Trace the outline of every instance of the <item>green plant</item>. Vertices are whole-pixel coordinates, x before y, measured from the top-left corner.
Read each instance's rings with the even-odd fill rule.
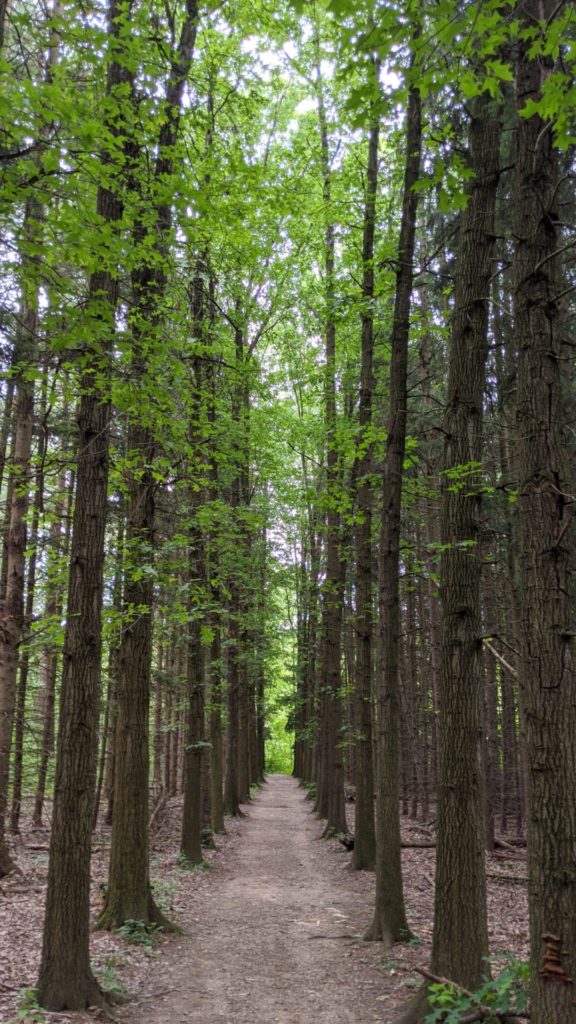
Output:
[[[169,878],[165,880],[159,879],[152,881],[151,885],[155,901],[159,908],[164,911],[168,911],[172,909],[172,904],[174,896],[176,882],[174,878]]]
[[[201,845],[204,847],[215,850],[216,846],[214,839],[214,833],[212,829],[208,827],[204,827],[201,832]]]
[[[98,979],[105,991],[112,994],[119,995],[124,995],[127,991],[120,981],[116,972],[116,967],[125,959],[120,955],[112,955],[107,957],[103,967],[99,967],[92,965],[93,972]]]
[[[157,943],[159,933],[163,930],[161,927],[152,923],[146,923],[141,920],[137,920],[129,919],[122,925],[115,930],[127,943],[143,946],[150,949],[154,948]]]
[[[18,1008],[15,1015],[8,1020],[7,1024],[44,1024],[45,1020],[45,1015],[38,1003],[37,998],[37,988],[26,988],[19,991],[20,1000]]]
[[[177,861],[178,867],[183,870],[203,872],[211,870],[211,866],[209,862],[203,859],[198,863],[192,863],[186,858],[185,854],[181,852],[178,856]]]
[[[474,992],[468,992],[456,984],[435,982],[429,985],[429,1001],[432,1011],[425,1019],[425,1024],[459,1024],[474,1013],[478,1015],[475,1019],[486,1024],[499,1024],[503,1016],[522,1012],[526,1009],[528,998],[529,964],[507,955],[504,959],[505,967],[494,979],[486,978],[483,984]]]
[[[307,791],[307,799],[314,800],[316,799],[317,791],[317,787],[315,782],[308,782],[305,787]]]

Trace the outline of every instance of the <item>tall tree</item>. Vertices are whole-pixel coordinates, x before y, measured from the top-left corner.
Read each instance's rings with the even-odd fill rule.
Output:
[[[521,0],[516,7],[522,31],[516,68],[517,137],[515,191],[514,315],[518,349],[517,403],[521,643],[520,678],[526,725],[530,941],[531,951],[531,1020],[536,1024],[562,1024],[575,1018],[576,940],[574,844],[576,840],[576,722],[575,711],[576,661],[573,642],[576,635],[574,503],[575,499],[574,446],[569,425],[573,417],[573,397],[570,393],[573,357],[562,323],[560,252],[572,243],[562,232],[560,211],[563,189],[552,127],[539,105],[553,71],[553,60],[531,42],[534,25],[555,26],[563,5],[547,0]]]
[[[417,84],[410,85],[406,125],[406,156],[394,310],[391,339],[390,389],[386,449],[383,477],[383,497],[379,583],[380,627],[382,631],[382,660],[378,698],[377,771],[377,835],[375,912],[367,937],[389,943],[408,938],[409,932],[404,905],[400,856],[399,785],[398,739],[399,735],[399,644],[400,622],[399,583],[400,559],[400,526],[404,453],[406,440],[408,348],[418,196],[415,187],[419,177],[422,144],[421,101]]]
[[[101,663],[101,614],[108,477],[111,406],[107,385],[102,393],[100,356],[112,352],[119,278],[115,260],[100,257],[101,266],[91,274],[86,305],[85,342],[78,421],[77,481],[72,532],[53,813],[44,932],[37,996],[41,1005],[50,1010],[83,1009],[92,1005],[105,1005],[108,1001],[91,971],[89,944],[89,912],[91,835],[96,775]],[[108,144],[102,158],[108,174],[97,190],[96,208],[99,219],[109,226],[111,240],[118,241],[122,231],[121,181],[126,139],[126,93],[130,95],[133,84],[132,63],[124,58],[131,32],[132,0],[111,0],[108,9],[107,96],[114,113],[104,127]]]
[[[380,103],[380,62],[371,56],[369,85],[376,95],[371,105],[371,122],[369,132],[362,248],[361,351],[361,372],[358,410],[359,448],[352,474],[357,477],[356,503],[359,520],[355,529],[356,585],[356,658],[354,679],[356,719],[354,725],[355,788],[356,793],[355,838],[352,865],[355,869],[373,870],[375,860],[374,781],[372,722],[373,629],[372,518],[373,491],[371,474],[373,470],[372,416],[374,377],[373,366],[375,287],[374,257],[378,176],[378,156],[381,114]]]
[[[148,722],[149,718],[154,586],[152,572],[141,572],[142,563],[154,557],[155,506],[154,459],[157,443],[153,413],[141,404],[130,409],[127,444],[130,459],[126,548],[129,561],[124,588],[126,618],[118,658],[116,741],[115,752],[114,805],[109,875],[104,907],[99,919],[99,927],[114,928],[131,919],[169,927],[169,923],[153,901],[149,878],[148,809],[149,761]],[[194,54],[198,13],[196,0],[186,0],[178,42],[171,59],[165,95],[164,118],[158,135],[152,201],[148,198],[147,211],[138,210],[134,235],[137,264],[131,273],[133,301],[130,319],[132,339],[132,379],[141,395],[151,394],[152,354],[161,346],[173,212],[166,188],[174,169],[184,91]],[[133,181],[134,192],[138,191],[138,181]]]
[[[486,970],[485,959],[488,953],[484,855],[484,795],[482,761],[484,718],[484,680],[482,654],[480,517],[482,492],[483,406],[488,338],[488,305],[494,235],[494,214],[499,171],[500,123],[498,105],[485,91],[470,104],[469,163],[473,175],[466,187],[467,203],[461,217],[454,287],[454,303],[448,358],[448,392],[443,424],[444,444],[441,527],[442,552],[440,578],[442,608],[440,718],[441,736],[439,766],[436,880],[432,959],[432,971],[471,990],[478,986]],[[427,991],[416,995],[401,1018],[403,1024],[423,1019],[427,1011]]]
[[[324,406],[326,449],[326,563],[322,594],[322,662],[321,737],[323,761],[319,784],[317,808],[321,816],[327,818],[326,834],[343,832],[347,829],[344,801],[344,781],[341,724],[342,718],[341,695],[341,637],[344,578],[340,547],[340,516],[338,506],[340,475],[336,429],[337,415],[336,322],[336,236],[332,194],[330,145],[318,29],[315,40],[316,56],[315,92],[317,102],[324,217],[324,343],[325,347]]]

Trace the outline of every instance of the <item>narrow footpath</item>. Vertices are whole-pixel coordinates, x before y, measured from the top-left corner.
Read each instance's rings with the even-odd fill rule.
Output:
[[[366,947],[358,940],[367,924],[365,900],[359,900],[344,869],[345,855],[328,854],[325,843],[320,842],[321,825],[310,812],[310,805],[295,780],[285,776],[272,776],[248,808],[235,851],[224,870],[212,879],[194,909],[194,920],[182,920],[188,934],[171,949],[165,946],[161,962],[150,972],[150,991],[160,989],[163,981],[170,987],[155,999],[145,998],[123,1011],[122,1019],[134,1024],[374,1024],[387,1019],[379,995],[383,990],[383,975],[363,955]]]

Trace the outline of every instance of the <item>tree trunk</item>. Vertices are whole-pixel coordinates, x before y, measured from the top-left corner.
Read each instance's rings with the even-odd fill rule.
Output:
[[[60,476],[58,488],[59,494],[55,504],[54,517],[50,532],[50,549],[48,558],[47,581],[48,590],[44,615],[48,625],[55,624],[61,620],[64,603],[64,584],[60,569],[60,559],[69,555],[70,527],[74,488],[74,479],[71,473],[68,481],[64,471]],[[42,694],[43,718],[42,743],[40,761],[32,821],[35,828],[41,828],[49,763],[53,753],[54,742],[56,682],[59,658],[58,651],[53,642],[48,641],[44,646],[40,656],[40,675],[43,681]]]
[[[340,517],[338,509],[340,478],[336,433],[337,396],[336,373],[335,264],[335,230],[331,191],[331,161],[321,68],[319,39],[317,35],[316,91],[321,151],[321,168],[325,225],[324,246],[325,300],[326,305],[324,329],[325,357],[324,386],[324,411],[326,438],[326,557],[325,578],[322,590],[324,660],[322,674],[323,696],[321,710],[322,771],[318,779],[318,813],[326,819],[325,836],[347,831],[344,798],[344,779],[340,729],[342,720],[341,695],[341,635],[343,584],[340,551]]]
[[[93,366],[83,371],[78,419],[79,436],[76,499],[74,511],[60,707],[60,720],[44,933],[38,988],[39,1005],[53,1011],[83,1009],[108,1002],[91,972],[89,943],[90,850],[96,766],[101,665],[101,616],[109,454],[110,402],[99,386],[100,361],[95,355]],[[114,317],[118,294],[117,276],[106,268],[91,273],[87,308],[90,338],[98,337],[99,351],[110,352],[114,335]],[[131,7],[127,0],[111,0],[108,13],[110,38],[121,45],[130,21]],[[99,185],[97,196],[97,214],[113,231],[122,214],[122,203],[109,189]],[[107,72],[107,94],[111,97],[124,88],[131,89],[131,72],[119,61],[112,59]],[[122,139],[123,121],[122,115],[109,131]]]
[[[560,296],[563,284],[557,253],[562,250],[561,211],[562,190],[551,124],[537,114],[519,115],[516,126],[517,142],[514,233],[516,241],[513,270],[515,303],[514,309],[519,355],[517,399],[521,645],[520,680],[525,713],[528,778],[528,883],[531,957],[531,1019],[534,1024],[564,1024],[575,1019],[576,941],[576,866],[573,853],[576,840],[576,724],[574,639],[576,635],[575,573],[573,399],[567,387],[572,373],[573,353],[562,322]],[[519,42],[516,75],[517,106],[521,112],[527,102],[538,102],[552,67],[552,57],[530,55],[530,40]],[[552,19],[561,8],[550,0],[521,0],[517,8],[521,26],[528,30],[542,19]]]
[[[26,519],[29,506],[30,466],[33,426],[34,384],[27,371],[35,364],[37,345],[39,283],[34,265],[37,259],[33,249],[43,214],[41,206],[34,197],[28,197],[24,218],[24,245],[32,247],[32,254],[25,249],[22,262],[22,298],[19,329],[14,353],[15,379],[15,412],[13,450],[9,494],[9,521],[5,562],[6,581],[0,613],[0,878],[14,870],[15,865],[10,856],[6,838],[6,816],[7,812],[10,758],[18,665],[18,654],[25,625],[24,593],[25,581],[25,556],[27,541]]]
[[[449,356],[447,405],[443,425],[445,441],[442,494],[442,545],[441,572],[442,636],[441,731],[435,916],[431,970],[474,990],[486,972],[487,938],[484,862],[484,792],[481,757],[484,723],[484,678],[482,652],[480,523],[482,480],[483,403],[487,344],[489,281],[492,270],[495,201],[499,172],[499,117],[493,101],[484,94],[472,105],[469,139],[471,168],[475,176],[468,188],[469,200],[461,220]]]
[[[372,58],[370,81],[376,91],[368,142],[368,156],[364,213],[362,260],[363,271],[361,333],[361,372],[358,417],[360,453],[356,457],[354,470],[357,482],[356,500],[358,520],[355,531],[356,577],[356,636],[354,749],[356,806],[354,851],[351,864],[355,870],[374,870],[376,847],[374,809],[374,784],[372,724],[373,711],[372,706],[373,696],[372,673],[373,668],[372,519],[373,489],[371,481],[373,466],[372,420],[375,276],[374,271],[374,240],[375,234],[379,133],[381,112],[379,108],[380,91],[378,77],[381,64]]]
[[[47,429],[45,420],[47,409],[47,371],[45,367],[40,407],[40,420],[32,518],[29,540],[27,544],[29,550],[26,585],[26,595],[24,617],[24,628],[29,631],[33,617],[38,551],[39,519],[44,497],[44,464],[47,440]],[[22,799],[22,783],[24,752],[24,731],[27,688],[30,660],[30,650],[27,644],[20,659],[18,685],[15,710],[14,733],[13,782],[10,828],[11,834],[18,834]]]
[[[400,622],[399,589],[400,527],[403,467],[406,433],[408,345],[418,193],[413,188],[419,177],[421,153],[421,102],[418,90],[413,85],[410,89],[407,117],[406,156],[396,289],[391,342],[390,389],[388,425],[384,467],[379,588],[379,603],[382,619],[382,662],[377,695],[378,709],[376,810],[376,887],[374,917],[366,935],[369,940],[382,940],[388,944],[408,939],[410,934],[405,913],[401,866],[399,803],[399,671],[398,667]]]

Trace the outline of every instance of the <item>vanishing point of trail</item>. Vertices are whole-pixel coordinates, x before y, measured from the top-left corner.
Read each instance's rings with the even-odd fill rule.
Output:
[[[363,965],[361,949],[353,940],[367,923],[355,904],[355,896],[343,884],[343,864],[338,857],[328,856],[324,843],[319,842],[320,824],[312,815],[302,789],[288,776],[271,776],[248,810],[234,853],[222,873],[215,877],[194,908],[194,921],[182,920],[187,933],[175,955],[166,949],[164,955],[170,958],[170,986],[175,985],[155,1001],[145,1000],[127,1012],[133,1024],[371,1024],[383,1020],[377,972]],[[161,987],[153,980],[150,987]]]

